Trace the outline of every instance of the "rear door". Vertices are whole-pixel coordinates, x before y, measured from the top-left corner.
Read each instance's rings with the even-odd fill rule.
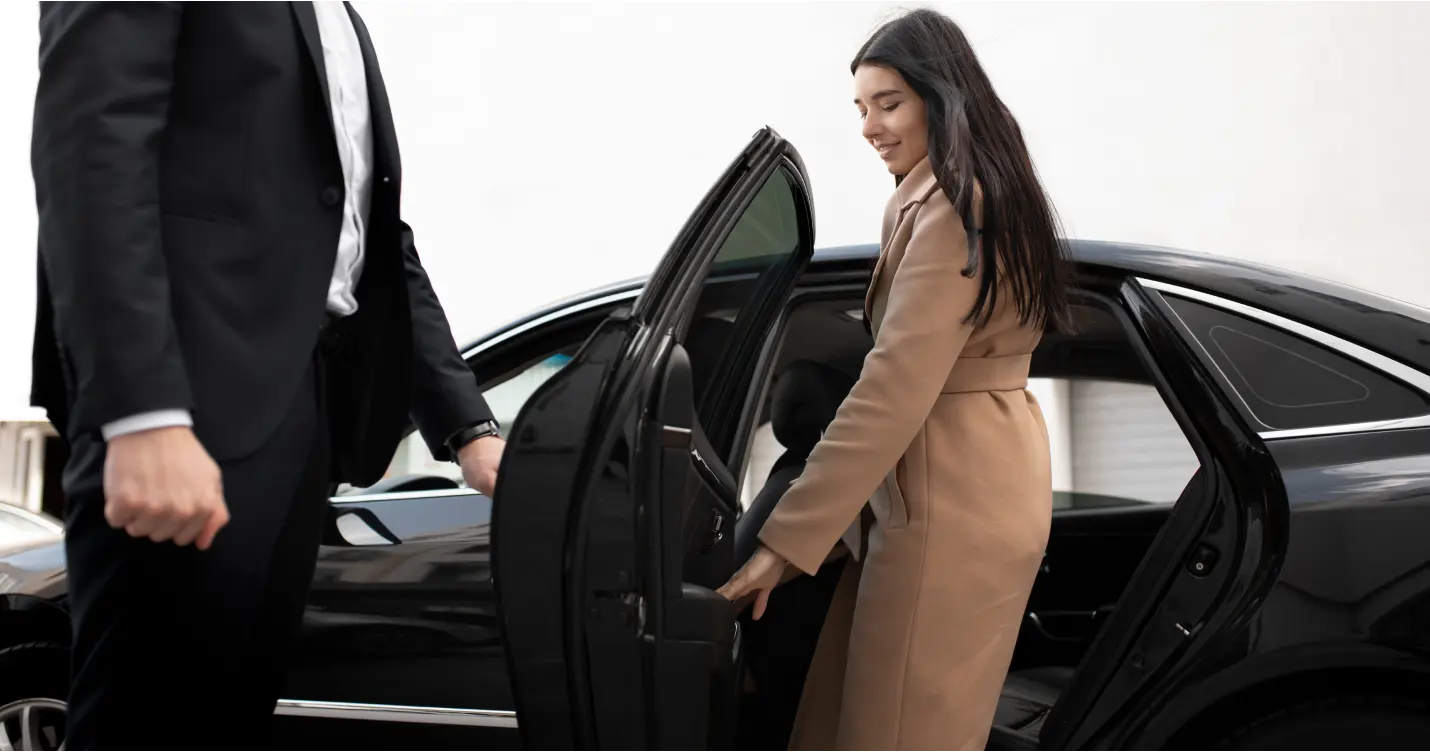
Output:
[[[1178,328],[1177,317],[1157,289],[1131,279],[1122,281],[1116,294],[1140,344],[1157,367],[1152,375],[1201,464],[1185,487],[1080,662],[1071,684],[1042,722],[1038,749],[1134,748],[1125,735],[1166,707],[1171,689],[1187,679],[1190,666],[1224,640],[1235,640],[1247,609],[1255,607],[1272,581],[1263,577],[1272,558],[1278,557],[1286,526],[1286,494],[1277,467],[1263,443],[1239,415],[1231,398],[1218,384],[1213,370],[1203,365]]]
[[[495,498],[493,573],[521,734],[526,748],[728,748],[732,746],[740,644],[733,607],[714,591],[736,568],[732,530],[738,509],[737,468],[727,466],[747,407],[763,343],[813,251],[813,220],[806,173],[797,152],[773,130],[759,131],[689,218],[632,309],[605,320],[567,367],[532,395],[513,426]]]

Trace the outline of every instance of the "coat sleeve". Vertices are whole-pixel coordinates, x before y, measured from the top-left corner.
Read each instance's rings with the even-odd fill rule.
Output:
[[[162,241],[158,151],[166,124],[182,17],[181,3],[42,3],[40,9],[39,79],[35,98],[31,158],[38,213],[39,252],[52,303],[60,355],[73,369],[75,396],[74,413],[86,430],[142,413],[191,409],[191,393],[170,306],[170,278]]]
[[[411,308],[413,361],[411,414],[435,459],[442,461],[452,459],[445,443],[455,432],[479,422],[492,419],[493,415],[481,392],[475,376],[462,358],[443,308],[437,297],[417,252],[411,228],[404,222],[401,226],[401,239],[408,296]]]
[[[917,213],[905,254],[894,273],[885,313],[873,348],[864,361],[861,374],[809,458],[803,475],[793,484],[768,518],[759,536],[763,544],[805,573],[813,574],[923,426],[973,329],[964,322],[976,297],[979,280],[961,274],[968,258],[967,238],[960,218],[942,192],[935,191]]]

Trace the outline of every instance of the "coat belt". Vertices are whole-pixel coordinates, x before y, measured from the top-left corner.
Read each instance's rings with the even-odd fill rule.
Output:
[[[1031,358],[1030,354],[987,357],[962,357],[957,360],[942,390],[943,394],[1021,390],[1027,387]]]

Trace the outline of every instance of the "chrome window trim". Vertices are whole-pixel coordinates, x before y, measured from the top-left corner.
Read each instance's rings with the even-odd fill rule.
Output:
[[[366,502],[423,499],[464,496],[482,496],[477,490],[467,487],[455,489],[443,489],[374,493],[354,493],[329,497],[329,502],[336,505],[353,504]]]
[[[284,716],[346,720],[360,720],[517,729],[519,724],[515,711],[457,708],[295,700],[279,699],[275,707],[275,715]]]
[[[572,315],[611,304],[636,298],[640,294],[642,287],[607,295],[575,304],[531,320],[492,337],[476,345],[462,354],[463,359],[467,360],[498,344],[542,326]]]
[[[1137,277],[1136,281],[1143,287],[1203,303],[1255,320],[1309,340],[1395,379],[1430,397],[1430,376],[1424,373],[1363,346],[1316,328],[1249,305],[1197,290],[1148,278]],[[1266,440],[1361,433],[1401,429],[1430,427],[1430,414],[1399,419],[1258,432],[1259,437]],[[1205,348],[1198,338],[1192,337],[1192,341],[1205,352]]]

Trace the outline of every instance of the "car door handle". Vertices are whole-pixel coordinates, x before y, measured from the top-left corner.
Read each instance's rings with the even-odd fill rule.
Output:
[[[1028,611],[1027,618],[1042,635],[1048,639],[1061,642],[1083,641],[1091,637],[1099,611],[1067,610],[1047,610],[1038,612]]]

